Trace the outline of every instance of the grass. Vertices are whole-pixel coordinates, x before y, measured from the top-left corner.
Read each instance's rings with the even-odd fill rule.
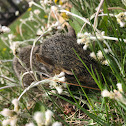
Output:
[[[125,126],[126,122],[126,98],[125,94],[126,88],[126,72],[126,63],[125,59],[126,55],[126,42],[125,37],[126,27],[120,27],[120,25],[117,21],[117,17],[115,16],[124,11],[126,7],[122,2],[115,0],[108,1],[104,1],[100,9],[98,17],[93,15],[98,12],[96,9],[101,1],[82,1],[70,0],[70,4],[63,3],[60,1],[56,2],[52,2],[51,7],[49,3],[45,4],[47,5],[36,4],[41,6],[44,10],[37,7],[35,2],[25,13],[9,26],[11,32],[9,33],[1,34],[0,44],[1,42],[0,50],[1,54],[0,59],[1,59],[0,68],[0,100],[1,98],[0,107],[0,112],[4,108],[8,108],[13,111],[13,104],[11,103],[13,99],[18,98],[19,102],[20,110],[16,110],[16,116],[8,117],[7,118],[1,115],[0,116],[0,123],[2,126],[2,121],[6,119],[10,119],[12,121],[14,117],[19,120],[12,126],[19,125],[24,125],[32,121],[35,125],[39,125],[35,120],[33,121],[33,115],[38,111],[44,113],[46,113],[48,109],[52,111],[54,115],[49,119],[52,121],[50,125],[56,121],[61,122],[64,126],[71,125],[103,125],[109,126],[114,125],[121,126]],[[91,57],[100,65],[101,70],[99,74],[99,69],[95,70],[91,67],[87,67],[85,63],[78,54],[74,51],[77,57],[83,64],[83,65],[91,75],[95,82],[98,88],[95,87],[96,90],[82,86],[83,84],[76,76],[74,72],[73,72],[78,84],[64,87],[64,89],[62,85],[59,80],[64,78],[61,77],[53,77],[33,83],[25,89],[20,86],[22,84],[17,78],[13,70],[12,66],[13,52],[16,56],[15,49],[13,45],[11,49],[10,47],[15,42],[19,43],[16,48],[34,44],[42,43],[43,40],[52,35],[58,32],[66,32],[65,28],[61,29],[57,29],[55,22],[58,20],[61,24],[66,20],[74,29],[76,33],[77,37],[77,42],[82,44],[84,47],[82,48],[89,50],[95,54]],[[53,10],[55,13],[47,15],[52,11],[48,11],[49,9],[51,10],[52,5],[58,6],[59,3],[66,9],[62,8],[57,11],[57,7]],[[41,11],[39,15],[33,13],[37,8]],[[13,39],[9,39],[7,35],[12,34],[16,37]],[[38,29],[41,29],[42,33],[38,37],[37,33]],[[72,6],[71,10],[67,12],[67,5]],[[51,89],[44,84],[49,83],[53,88]],[[40,90],[33,88],[37,85],[39,85]],[[57,87],[63,90],[61,95]],[[121,84],[122,88],[116,84]],[[79,36],[80,31],[83,35]],[[100,33],[104,30],[104,34]],[[105,89],[107,90],[107,94],[105,93]],[[124,17],[124,24],[126,21]],[[7,76],[9,80],[5,79]],[[3,36],[4,40],[1,40]],[[10,86],[7,88],[4,86]],[[45,114],[44,119],[46,120]],[[63,16],[65,20],[62,18]],[[52,85],[54,84],[57,86]]]

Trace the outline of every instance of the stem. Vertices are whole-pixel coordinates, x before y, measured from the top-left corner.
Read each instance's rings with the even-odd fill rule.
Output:
[[[0,88],[0,90],[8,88],[17,87],[21,87],[18,85],[15,85],[11,86],[5,86]]]
[[[2,36],[1,39],[4,43],[6,46],[10,48],[9,44],[3,39],[2,40]]]
[[[105,41],[103,41],[110,51],[113,57],[113,58],[117,64],[122,75],[125,76],[123,73],[122,69],[118,61],[114,56],[114,54],[111,49],[108,43],[104,40]]]
[[[30,66],[32,72],[33,70],[32,64],[32,60],[33,50],[37,41],[39,41],[44,35],[45,34],[50,31],[48,30],[46,31],[40,36],[35,40],[34,40],[31,51],[30,56]],[[33,72],[33,73],[34,73],[35,72]]]
[[[35,41],[35,39],[27,39],[29,40],[19,41],[13,41],[19,43],[23,43],[31,41]]]
[[[44,10],[44,8],[38,4],[34,2],[33,3],[33,4],[43,10]]]
[[[102,38],[108,40],[119,41],[120,40],[121,41],[123,39],[119,39],[114,37],[105,36],[101,36],[104,37]],[[101,39],[101,37],[97,37],[97,38],[94,36],[90,36],[90,39],[93,40]],[[126,39],[124,39],[123,40],[126,44]]]
[[[31,26],[25,23],[24,24],[34,33],[34,30],[30,27]]]
[[[97,25],[96,27],[98,16],[98,15],[100,11],[102,5],[104,1],[105,0],[101,0],[99,5],[98,8],[98,9],[95,16],[94,22],[94,26],[93,27],[95,32]]]
[[[0,62],[4,62],[2,63],[8,62],[12,62],[14,60],[0,60]]]
[[[79,16],[66,10],[58,10],[61,12],[65,12],[65,13],[76,17],[82,20],[86,23],[90,25],[92,25],[90,23],[86,18],[82,17]]]
[[[1,75],[0,74],[0,78],[3,78],[13,83],[17,84],[15,81],[5,76]]]
[[[21,23],[19,27],[19,31],[21,36],[23,40],[25,40],[23,35],[22,32],[22,27],[23,23]]]
[[[34,83],[35,82],[31,83],[31,85],[24,90],[19,97],[18,100],[20,100],[23,95],[29,90],[34,87],[40,84],[40,83],[43,84],[48,83],[52,80],[50,80],[46,79],[48,80],[44,80]]]

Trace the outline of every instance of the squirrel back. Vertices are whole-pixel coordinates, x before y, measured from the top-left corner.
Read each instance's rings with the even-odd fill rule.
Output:
[[[92,65],[93,70],[96,68],[98,68],[98,64],[89,56],[90,52],[91,51],[86,50],[85,52],[82,47],[82,46],[77,44],[77,41],[75,37],[71,36],[68,34],[57,34],[59,35],[55,35],[48,39],[43,42],[40,46],[40,51],[39,55],[42,60],[42,61],[46,62],[45,65],[45,67],[49,67],[52,68],[52,71],[49,71],[55,74],[59,74],[62,70],[63,71],[66,73],[66,78],[68,82],[75,82],[75,79],[73,74],[72,71],[73,69],[73,71],[77,77],[81,82],[86,83],[90,85],[95,84],[94,80],[93,79],[85,67],[82,63],[77,56],[74,51],[75,50],[76,52],[84,62],[87,66],[90,69]]]

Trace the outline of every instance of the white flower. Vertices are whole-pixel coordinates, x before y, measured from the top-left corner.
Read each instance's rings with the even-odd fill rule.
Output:
[[[35,112],[34,117],[34,119],[38,125],[44,125],[45,122],[44,115],[42,112]]]
[[[50,125],[52,121],[53,112],[51,110],[47,110],[45,113],[45,119],[46,117],[45,125]]]
[[[126,101],[125,97],[122,97],[124,96],[120,93],[121,92],[114,89],[113,92],[111,90],[110,92],[107,90],[102,91],[101,94],[103,97],[109,97],[110,99],[114,99],[118,101],[120,101],[124,104],[126,105]],[[120,87],[120,84],[119,85]]]
[[[51,93],[56,94],[56,90],[51,90],[51,91],[47,93],[50,95],[51,95],[53,94]]]
[[[126,105],[126,98],[119,92],[121,91],[114,90],[115,98],[114,96],[115,100],[120,101],[124,104]]]
[[[77,39],[77,43],[80,44],[84,43],[83,42],[83,40],[81,39]]]
[[[62,72],[58,75],[56,76],[58,77],[62,77],[66,75],[64,74],[66,73]]]
[[[115,93],[111,91],[110,92],[110,96],[109,97],[110,99],[114,99],[115,97]]]
[[[44,0],[44,3],[45,5],[48,4],[49,1],[48,0]]]
[[[48,31],[51,31],[52,29],[52,27],[48,27]]]
[[[100,32],[96,32],[96,35],[99,40],[102,41],[105,39],[103,37],[105,33],[104,31]]]
[[[87,50],[87,49],[89,45],[90,44],[86,44],[83,46],[83,50]]]
[[[34,123],[29,123],[24,126],[35,126]]]
[[[2,32],[7,33],[11,32],[10,31],[10,28],[6,27],[7,26],[3,26],[1,27],[2,31]]]
[[[60,122],[55,122],[51,125],[54,126],[62,126],[62,123]]]
[[[57,26],[58,31],[59,30],[62,29],[62,26]]]
[[[31,1],[28,3],[29,5],[30,8],[34,3],[35,2]]]
[[[109,49],[105,48],[104,49],[105,53],[109,53],[110,52]]]
[[[126,23],[124,22],[120,22],[119,25],[120,23],[120,27],[124,27]]]
[[[33,21],[34,20],[33,16],[33,12],[30,12],[28,20],[31,21]]]
[[[21,4],[19,3],[23,0],[14,0],[12,1],[16,4]]]
[[[58,80],[58,81],[65,82],[65,77],[60,77]]]
[[[58,93],[60,94],[64,91],[63,90],[61,86],[56,86],[58,87],[55,87]]]
[[[18,112],[19,108],[19,104],[18,106],[19,102],[18,99],[14,99],[13,98],[12,103],[14,106],[14,111]]]
[[[95,52],[91,52],[90,55],[90,57],[94,58],[95,60],[96,58]]]
[[[87,37],[89,37],[91,34],[87,32],[86,32],[83,34]]]
[[[117,21],[120,25],[120,27],[124,27],[126,24],[126,12],[122,12],[115,16],[117,19]]]
[[[55,75],[55,76],[51,78],[52,82],[51,80],[49,84],[51,89],[55,88],[60,95],[63,91],[63,87],[66,88],[67,86],[67,84],[65,83],[61,84],[58,82],[65,82],[65,74],[66,73],[62,72],[58,75]]]
[[[17,120],[17,116],[15,116],[11,118],[10,121],[10,126],[16,126]]]
[[[50,13],[50,8],[47,8],[44,10],[46,14]]]
[[[19,46],[20,44],[17,42],[13,42],[12,44],[11,42],[10,48],[12,51],[15,56],[16,54],[16,50]]]
[[[105,91],[104,89],[101,93],[102,97],[109,97],[110,96],[110,92],[109,91],[105,89]]]
[[[103,65],[107,65],[108,67],[109,64],[108,60],[104,60],[102,63]]]
[[[7,120],[3,120],[2,123],[3,126],[6,126],[10,124],[10,119],[5,119]]]
[[[55,6],[51,6],[51,10],[53,11],[57,11],[59,9]]]
[[[26,20],[24,19],[20,19],[21,23],[25,24],[26,22]]]
[[[54,114],[53,113],[51,110],[47,110],[45,113],[45,116],[47,120],[51,119]]]
[[[101,50],[100,49],[97,53],[97,56],[99,60],[103,59],[104,56],[103,55]]]
[[[55,22],[57,23],[52,24],[52,27],[56,27],[61,25],[59,21]]]
[[[83,38],[84,36],[84,34],[82,33],[78,33],[77,36],[79,38]]]
[[[118,91],[114,89],[113,91],[115,95],[114,97],[116,99],[114,100],[123,101],[123,97],[121,93]]]
[[[97,12],[98,8],[98,7],[96,7],[95,9]]]
[[[38,29],[36,34],[38,35],[42,35],[43,33],[44,32],[40,29]]]
[[[14,115],[14,111],[6,108],[4,108],[3,111],[0,112],[0,114],[6,117],[7,116],[12,117]]]
[[[35,13],[36,15],[40,14],[40,10],[39,9],[35,9],[34,11],[34,15]]]
[[[57,85],[58,84],[54,81],[52,81],[49,83],[51,87],[56,87]]]
[[[123,92],[122,85],[121,83],[117,83],[117,87],[120,92]]]
[[[102,97],[108,97],[112,99],[116,98],[115,97],[115,95],[111,90],[109,93],[109,91],[105,89],[105,91],[104,89],[101,93]]]
[[[12,102],[13,105],[14,103],[14,106],[18,106],[19,102],[18,99],[13,99]]]
[[[11,40],[15,38],[15,35],[11,34],[10,35],[9,33],[8,38]]]
[[[80,44],[89,44],[90,42],[90,33],[85,32],[84,34],[80,33],[78,33],[78,34],[77,37],[78,35],[77,43]]]
[[[18,16],[19,15],[19,11],[16,11],[15,14],[15,16]]]
[[[41,0],[40,3],[43,7],[44,6],[50,3],[50,1],[48,0]]]
[[[87,36],[84,37],[80,39],[77,39],[77,43],[80,44],[90,43],[90,41],[89,37],[85,37]]]

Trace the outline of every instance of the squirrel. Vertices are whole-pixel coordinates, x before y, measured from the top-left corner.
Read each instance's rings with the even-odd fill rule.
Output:
[[[68,33],[65,34],[65,33],[56,34],[49,38],[43,41],[43,43],[41,44],[36,45],[33,51],[32,60],[32,65],[34,70],[37,71],[37,75],[38,79],[42,79],[44,74],[40,74],[43,73],[49,74],[49,76],[54,76],[55,74],[59,74],[60,72],[64,72],[65,74],[66,82],[72,83],[76,83],[76,78],[75,80],[74,73],[78,79],[81,83],[83,85],[87,85],[89,86],[96,85],[94,80],[86,68],[76,55],[74,51],[75,50],[76,52],[91,71],[91,66],[94,71],[95,71],[96,68],[99,71],[98,63],[95,61],[89,56],[90,52],[89,50],[83,50],[82,45],[78,45],[76,35],[74,30],[70,25],[68,28]],[[29,71],[31,71],[30,64],[30,55],[32,46],[30,45],[22,48],[21,49],[18,55],[20,59],[24,64],[27,69],[27,70],[21,65],[17,58],[18,57],[14,57],[13,62],[13,67],[16,74],[18,78],[20,78],[20,74]],[[33,75],[33,73],[29,73],[25,75],[23,79],[23,83],[26,85],[30,85],[35,79]]]

